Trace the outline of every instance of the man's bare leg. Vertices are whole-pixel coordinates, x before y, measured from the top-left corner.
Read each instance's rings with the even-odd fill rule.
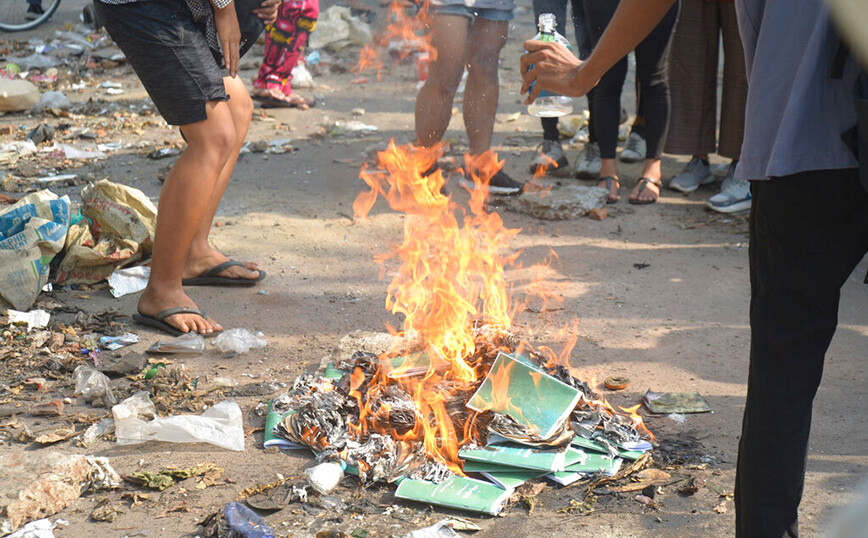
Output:
[[[200,224],[209,213],[210,196],[214,191],[222,170],[231,156],[236,142],[235,126],[228,103],[220,101],[210,101],[206,103],[207,120],[182,126],[188,145],[171,170],[161,190],[150,279],[138,303],[138,311],[145,316],[153,316],[164,310],[175,307],[196,307],[195,302],[184,293],[181,282],[190,247]],[[192,314],[180,313],[167,317],[164,321],[184,332],[210,333],[223,328],[215,322]]]
[[[463,73],[465,62],[465,48],[470,20],[466,17],[453,15],[433,15],[430,27],[431,44],[436,51],[436,58],[430,65],[428,78],[417,96],[415,110],[415,127],[417,143],[424,147],[432,146],[440,142],[447,128],[451,118],[452,103]]]
[[[467,48],[468,78],[466,84],[463,113],[466,131],[468,136],[470,153],[477,156],[490,148],[499,95],[498,62],[500,52],[507,39],[508,21],[493,21],[478,17],[470,27]]]
[[[227,104],[232,115],[233,124],[235,128],[235,137],[231,154],[222,169],[209,199],[207,212],[201,221],[192,242],[183,272],[183,278],[194,278],[221,263],[228,261],[227,257],[209,245],[208,239],[215,214],[235,167],[251,121],[253,112],[253,104],[246,88],[239,78],[225,77],[224,82],[227,94],[230,98]],[[221,277],[256,279],[259,275],[257,264],[246,263],[245,267],[233,266],[221,272]]]

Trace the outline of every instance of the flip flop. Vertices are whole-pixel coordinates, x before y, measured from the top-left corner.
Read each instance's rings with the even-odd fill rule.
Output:
[[[269,108],[301,108],[303,104],[312,109],[316,104],[316,99],[307,99],[300,97],[301,101],[288,101],[264,95],[253,95],[252,98],[260,103],[262,108],[268,109]]]
[[[225,286],[252,286],[264,279],[266,275],[265,270],[258,269],[259,276],[254,279],[219,276],[220,273],[230,267],[237,266],[246,268],[244,264],[235,260],[230,260],[219,264],[206,271],[197,277],[182,280],[182,285],[191,286],[204,286],[208,285]]]
[[[611,176],[602,178],[598,178],[597,183],[603,181],[607,182],[605,188],[609,194],[607,194],[607,203],[612,204],[617,203],[620,199],[619,194],[612,198],[611,193],[611,188],[612,182],[617,183],[620,189],[620,184],[619,180]]]
[[[148,316],[138,312],[132,316],[134,320],[140,324],[154,328],[173,336],[179,336],[185,333],[177,328],[163,321],[169,316],[181,313],[187,313],[197,315],[207,320],[205,313],[197,308],[187,307],[175,307],[164,310],[153,316]],[[212,337],[221,331],[215,331],[214,333],[202,334],[203,337]]]
[[[648,183],[654,184],[658,189],[662,189],[662,181],[658,180],[653,180],[649,178],[641,177],[638,183],[639,189],[637,193],[637,198],[628,200],[630,204],[637,205],[646,205],[656,203],[658,199],[650,200],[640,200],[638,197],[644,192],[646,188]],[[659,193],[658,196],[659,199]]]

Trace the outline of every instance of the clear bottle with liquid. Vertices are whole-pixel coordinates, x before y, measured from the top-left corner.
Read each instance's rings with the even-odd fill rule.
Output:
[[[556,94],[543,90],[534,102],[528,106],[528,113],[538,117],[558,117],[571,114],[573,110],[573,98]],[[538,25],[539,33],[533,38],[540,41],[560,43],[572,51],[569,41],[556,31],[556,18],[554,14],[544,13],[539,16]]]

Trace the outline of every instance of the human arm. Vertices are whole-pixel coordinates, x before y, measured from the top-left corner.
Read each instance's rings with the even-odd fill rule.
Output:
[[[229,70],[230,76],[235,77],[237,73],[240,60],[240,49],[241,35],[236,12],[231,0],[210,0],[214,8],[214,15],[215,25],[223,55],[225,67]]]
[[[576,97],[583,95],[592,89],[610,68],[639,44],[656,26],[676,0],[621,0],[619,6],[599,42],[586,62],[579,61],[566,47],[557,43],[531,40],[525,42],[524,47],[528,52],[521,57],[522,93],[527,93],[533,83],[533,87],[525,101],[526,105],[532,103],[543,89],[559,94]]]
[[[255,14],[267,24],[275,23],[282,0],[264,0],[258,8],[252,11]]]

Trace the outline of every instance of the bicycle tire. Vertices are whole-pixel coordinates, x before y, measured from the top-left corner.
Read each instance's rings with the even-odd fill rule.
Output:
[[[0,0],[0,31],[9,32],[14,32],[30,30],[39,26],[48,20],[57,10],[60,4],[61,0],[50,0],[51,3],[47,9],[36,19],[29,21],[25,19],[24,14],[27,4],[26,0]],[[19,8],[13,4],[23,5],[25,7],[19,10]],[[24,22],[19,22],[19,17],[15,16],[20,12],[20,20]]]

